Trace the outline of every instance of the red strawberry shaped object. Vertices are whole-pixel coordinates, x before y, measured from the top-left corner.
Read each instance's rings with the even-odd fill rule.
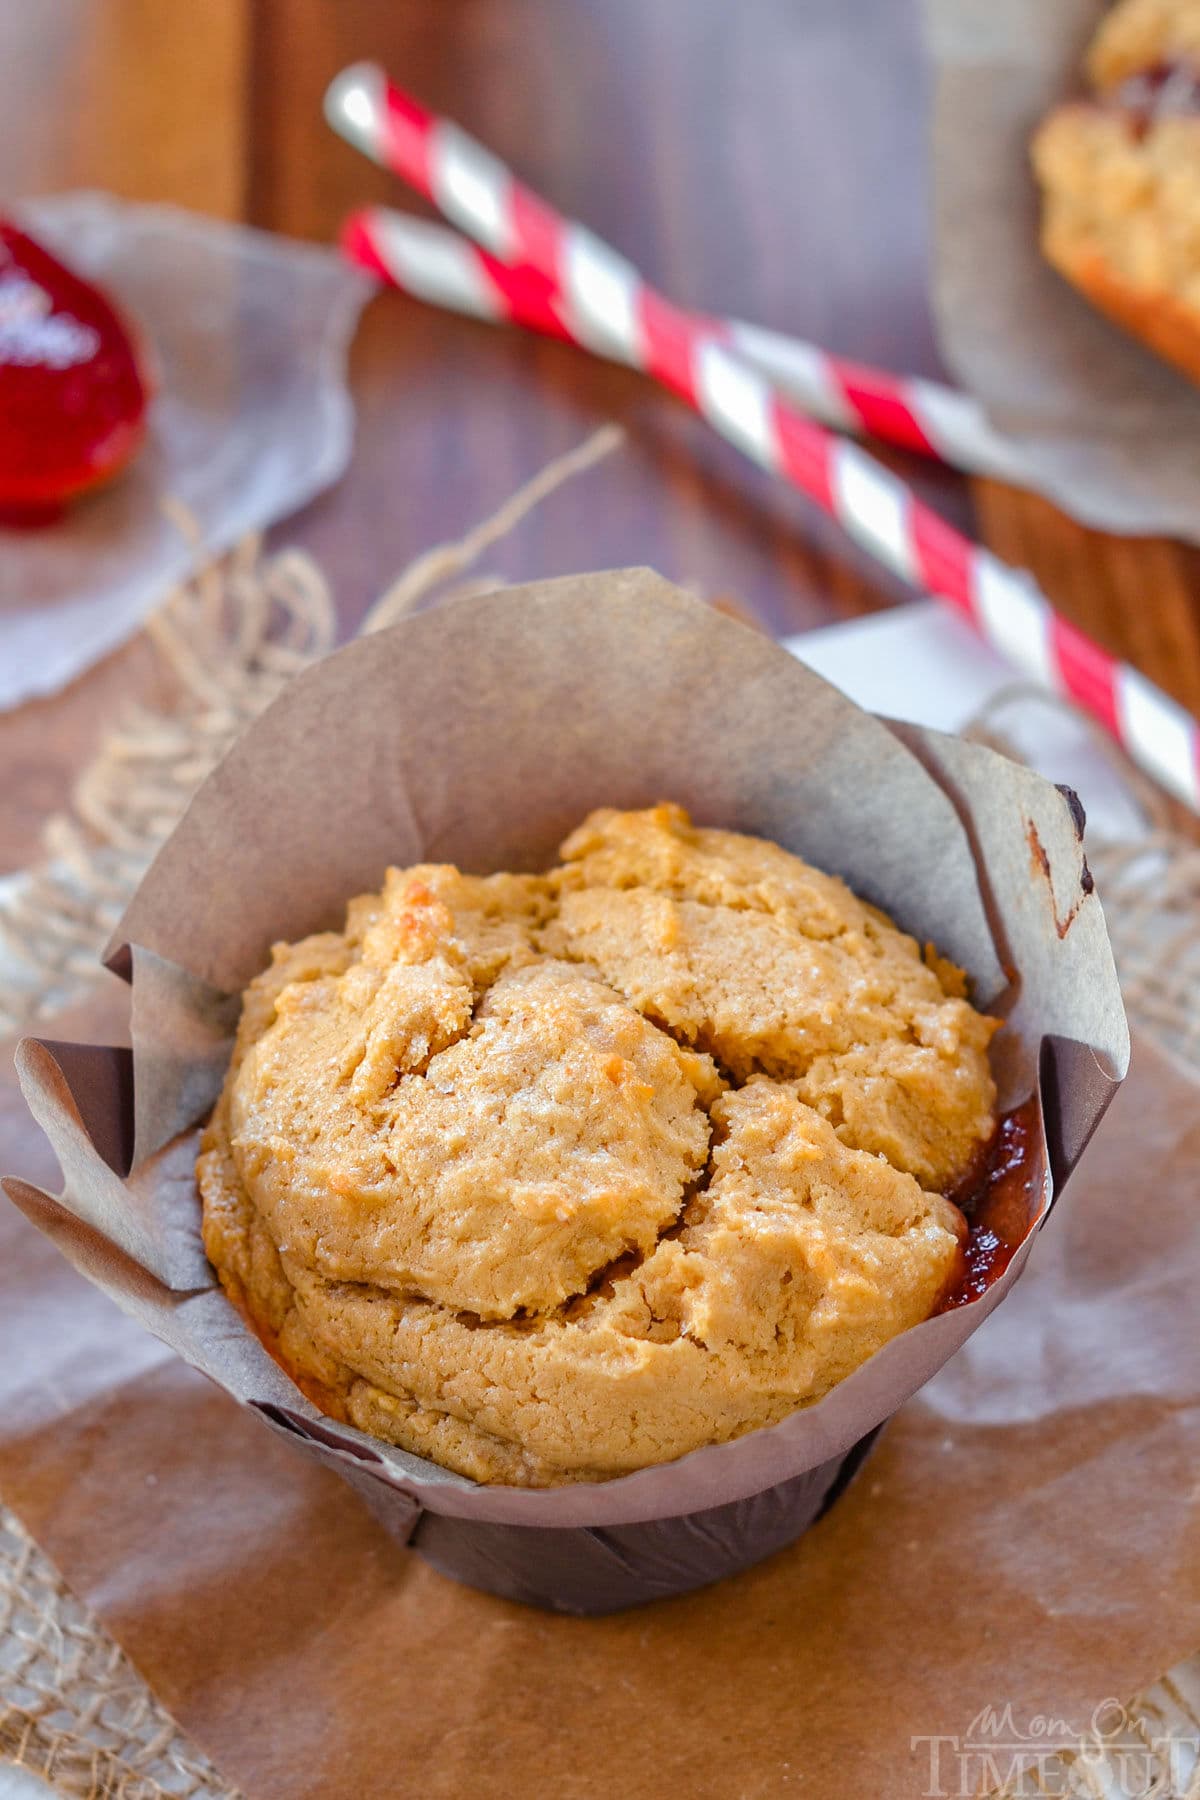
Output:
[[[13,224],[0,220],[0,523],[45,523],[58,516],[66,502],[110,480],[126,466],[144,439],[150,383],[129,329],[101,291],[74,273]]]

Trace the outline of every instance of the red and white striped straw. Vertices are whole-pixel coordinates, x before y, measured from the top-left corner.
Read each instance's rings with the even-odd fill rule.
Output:
[[[336,77],[324,102],[329,123],[357,147],[404,178],[506,265],[544,266],[535,251],[547,251],[563,224],[480,145],[451,123],[436,118],[391,84],[379,66],[360,63]],[[969,472],[1020,484],[1023,478],[1019,452],[999,437],[976,402],[951,387],[917,377],[901,377],[830,354],[815,345],[740,320],[695,318],[788,394],[803,411],[840,430],[875,436]],[[574,226],[584,272],[616,276],[626,295],[642,285],[635,269],[580,227]],[[610,320],[586,347],[654,374],[662,372],[635,361],[635,352],[656,347],[641,334],[612,329]],[[421,297],[452,308],[473,284],[454,280],[449,254],[440,271],[453,277],[445,299],[426,291]],[[586,328],[590,309],[584,304],[579,322]]]
[[[710,336],[722,341],[809,415],[837,429],[871,436],[934,457],[954,467],[1020,485],[1024,477],[1020,451],[995,434],[976,402],[953,388],[916,377],[899,378],[831,356],[809,343],[740,320],[714,318],[701,321]],[[353,212],[343,228],[343,246],[349,257],[408,294],[434,305],[495,323],[507,323],[570,339],[555,290],[528,265],[508,266],[448,228],[381,206]],[[628,366],[636,366],[627,355],[620,359]]]
[[[338,76],[327,97],[327,114],[340,132],[415,188],[490,253],[489,279],[503,270],[511,285],[524,278],[522,303],[532,306],[539,281],[546,328],[586,348],[641,368],[682,396],[724,436],[766,469],[783,475],[841,523],[848,533],[902,578],[954,608],[1029,679],[1078,703],[1110,731],[1134,761],[1200,813],[1200,728],[1187,712],[1131,667],[1113,657],[1054,611],[1031,579],[962,535],[921,502],[906,484],[861,448],[804,416],[731,346],[647,285],[631,265],[581,225],[563,219],[516,180],[504,165],[451,122],[437,118],[388,82],[380,68],[363,64]],[[383,273],[389,263],[383,238],[371,241]]]
[[[1021,486],[1030,482],[1019,447],[1006,441],[992,428],[979,404],[958,389],[920,377],[890,375],[878,369],[833,356],[812,344],[741,320],[727,319],[722,322],[732,348],[808,414],[833,427],[923,452],[960,471]]]

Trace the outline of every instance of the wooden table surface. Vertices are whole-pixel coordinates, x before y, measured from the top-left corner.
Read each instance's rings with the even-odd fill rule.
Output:
[[[899,370],[939,372],[927,303],[926,89],[913,0],[385,0],[42,0],[0,9],[0,109],[6,198],[87,184],[327,241],[353,204],[397,197],[397,185],[333,136],[320,115],[325,84],[350,59],[377,56],[432,105],[456,116],[561,206],[612,239],[678,298],[762,321]],[[773,632],[798,629],[903,601],[905,595],[804,500],[751,467],[671,398],[570,348],[461,321],[386,294],[368,308],[351,356],[359,438],[344,481],[275,534],[310,547],[330,572],[346,632],[393,573],[429,543],[460,534],[550,458],[611,417],[628,427],[628,448],[545,505],[489,559],[488,572],[519,580],[635,561],[739,602]],[[1082,529],[1033,497],[898,457],[936,506],[1036,575],[1058,607],[1200,711],[1200,565],[1194,552],[1160,541],[1122,541]],[[62,800],[105,722],[156,679],[145,644],[134,643],[57,697],[0,718],[0,872],[33,859],[45,813]]]

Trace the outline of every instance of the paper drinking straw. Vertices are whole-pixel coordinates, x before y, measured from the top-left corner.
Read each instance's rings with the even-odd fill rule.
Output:
[[[993,431],[976,402],[950,387],[914,377],[897,377],[834,357],[806,342],[738,320],[713,318],[696,321],[712,336],[726,343],[804,412],[837,429],[872,436],[933,457],[959,469],[1021,485],[1021,454]],[[400,289],[428,303],[487,320],[570,337],[561,312],[555,310],[555,289],[527,265],[511,269],[448,228],[382,206],[352,213],[342,233],[347,254]]]
[[[506,280],[517,304],[542,311],[547,328],[583,347],[638,367],[686,399],[716,430],[761,466],[786,477],[898,576],[955,609],[1028,678],[1071,699],[1104,724],[1135,762],[1200,812],[1200,729],[1190,715],[1133,668],[1117,659],[1056,613],[1027,574],[1012,568],[943,521],[899,478],[856,444],[825,429],[784,399],[776,386],[701,320],[672,305],[641,278],[634,267],[584,227],[559,217],[481,145],[395,88],[377,66],[361,65],[338,76],[327,96],[327,114],[344,135],[423,194],[489,253],[479,267],[501,294]],[[388,275],[387,240],[366,228],[360,241]]]

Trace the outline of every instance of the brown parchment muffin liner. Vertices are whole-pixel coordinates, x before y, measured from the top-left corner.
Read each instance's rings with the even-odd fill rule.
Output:
[[[771,642],[700,605],[646,570],[574,577],[457,602],[355,643],[295,679],[208,778],[144,879],[109,947],[109,963],[132,980],[132,1051],[26,1042],[18,1055],[25,1094],[64,1168],[62,1200],[15,1181],[6,1189],[72,1262],[163,1340],[309,1455],[340,1471],[392,1531],[443,1572],[493,1592],[566,1611],[595,1614],[699,1586],[759,1560],[803,1532],[850,1476],[879,1426],[947,1360],[1003,1298],[1128,1065],[1128,1034],[1100,906],[1086,868],[1078,803],[1031,772],[973,744],[873,719]],[[770,838],[834,873],[968,970],[976,1004],[1007,1019],[993,1050],[1001,1111],[1038,1092],[1044,1128],[1040,1214],[1007,1268],[983,1296],[901,1334],[823,1399],[772,1427],[612,1481],[538,1490],[480,1485],[319,1414],[269,1356],[223,1295],[201,1249],[194,1172],[197,1129],[220,1088],[242,990],[276,942],[339,925],[348,896],[379,886],[386,865],[448,860],[472,872],[545,868],[568,830],[595,806],[646,807],[665,797],[684,804],[698,821]]]

